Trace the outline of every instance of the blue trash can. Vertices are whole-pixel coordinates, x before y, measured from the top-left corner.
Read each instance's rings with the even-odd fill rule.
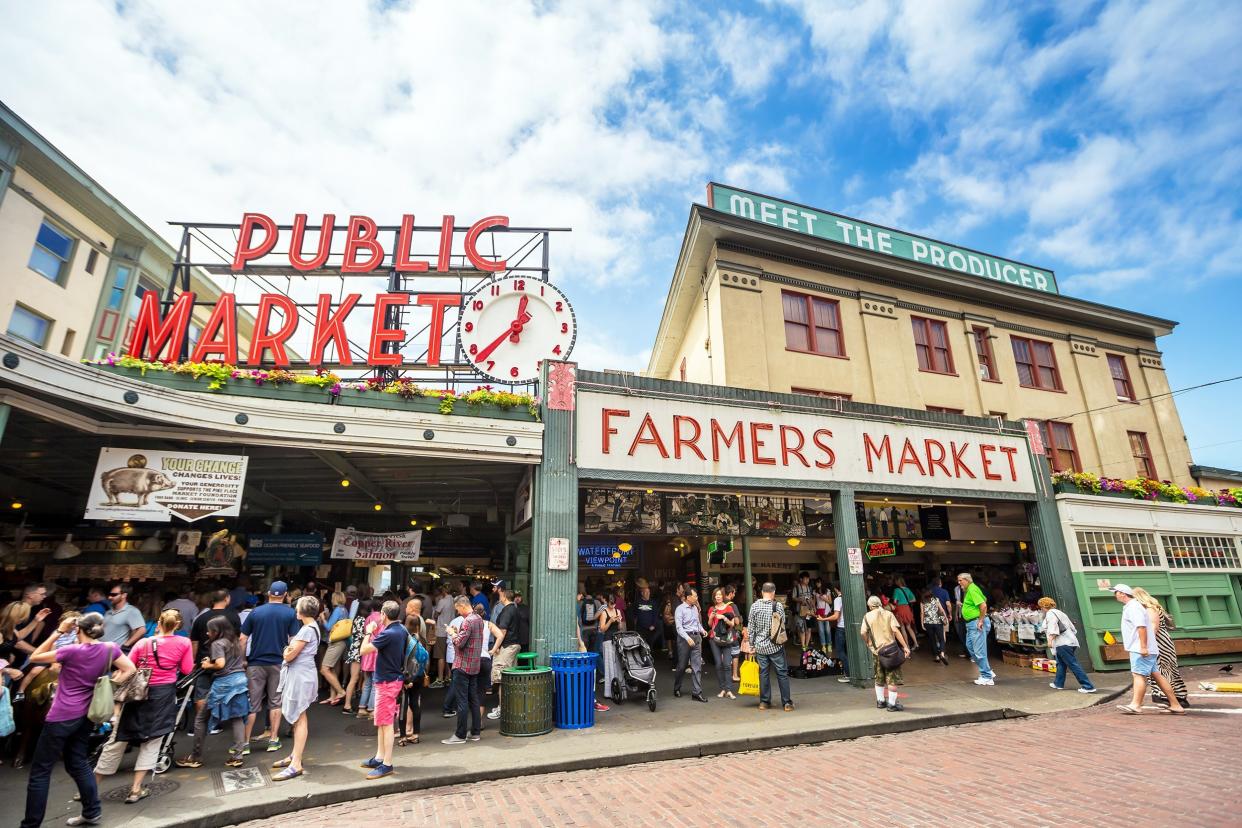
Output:
[[[597,653],[582,653],[551,653],[550,662],[555,682],[555,727],[563,729],[579,729],[593,727],[595,719],[595,694]]]

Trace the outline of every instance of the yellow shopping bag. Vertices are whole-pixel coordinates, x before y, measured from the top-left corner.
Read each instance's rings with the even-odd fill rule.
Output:
[[[759,666],[753,655],[748,655],[740,666],[739,672],[740,678],[739,695],[759,696]]]

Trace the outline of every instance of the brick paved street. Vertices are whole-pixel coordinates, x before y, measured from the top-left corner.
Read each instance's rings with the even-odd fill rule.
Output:
[[[1112,704],[1073,712],[697,760],[670,761],[605,770],[555,774],[443,788],[306,811],[295,817],[299,828],[338,828],[343,825],[461,826],[522,826],[622,824],[636,828],[722,824],[765,825],[793,821],[808,825],[905,826],[940,824],[955,811],[971,826],[1124,826],[1242,826],[1242,777],[1237,764],[1242,752],[1242,696],[1194,697],[1195,711],[1184,717],[1166,715],[1122,716]],[[289,816],[246,824],[245,828],[272,828],[289,823]],[[753,786],[756,777],[772,784]],[[710,803],[726,803],[722,812]],[[1138,761],[1137,770],[1122,764]]]

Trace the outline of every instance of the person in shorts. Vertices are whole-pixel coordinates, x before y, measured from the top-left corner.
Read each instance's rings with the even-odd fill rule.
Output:
[[[495,637],[491,650],[491,683],[500,688],[503,671],[515,665],[516,657],[520,650],[518,631],[519,618],[517,606],[514,602],[514,591],[502,585],[498,590],[499,610],[496,619],[491,625],[491,631]],[[499,719],[501,714],[501,690],[497,690],[497,705],[486,717],[493,720]]]
[[[247,652],[247,675],[250,711],[245,730],[246,744],[250,742],[254,724],[259,713],[266,705],[269,715],[269,728],[266,732],[269,752],[281,750],[279,731],[281,716],[280,674],[285,649],[291,638],[297,634],[301,626],[293,609],[284,602],[289,588],[284,581],[273,581],[268,592],[268,601],[251,612],[243,622],[240,643],[243,652]]]
[[[904,637],[901,623],[893,613],[883,608],[880,596],[870,596],[867,602],[868,610],[860,627],[860,635],[874,656],[882,648],[894,642],[898,643],[908,660],[910,653],[909,645]],[[904,708],[898,698],[898,687],[903,681],[900,667],[885,669],[877,656],[874,660],[874,679],[877,707],[892,712],[901,712]]]
[[[1132,697],[1130,703],[1117,706],[1122,713],[1133,715],[1140,714],[1149,684],[1154,683],[1162,689],[1170,701],[1169,713],[1184,715],[1186,711],[1177,700],[1167,678],[1159,671],[1156,635],[1159,621],[1155,612],[1149,610],[1135,598],[1132,588],[1125,584],[1115,584],[1108,588],[1114,593],[1117,601],[1123,605],[1121,624],[1123,643],[1129,656],[1132,676]]]
[[[407,647],[410,643],[410,636],[399,622],[401,607],[398,602],[389,600],[380,607],[380,621],[367,624],[365,639],[361,649],[363,655],[374,654],[376,658],[374,672],[375,703],[374,720],[377,736],[376,753],[360,765],[367,770],[366,779],[371,780],[381,779],[393,772],[393,752],[396,720],[399,707],[399,698],[404,686],[403,676]]]

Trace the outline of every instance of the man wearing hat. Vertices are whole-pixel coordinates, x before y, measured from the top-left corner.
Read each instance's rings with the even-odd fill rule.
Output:
[[[1166,695],[1170,702],[1169,713],[1184,714],[1185,710],[1178,702],[1168,679],[1159,672],[1156,635],[1157,623],[1153,613],[1134,597],[1133,589],[1125,584],[1116,584],[1109,587],[1123,607],[1121,625],[1123,644],[1129,655],[1133,680],[1132,698],[1130,704],[1117,706],[1122,713],[1133,715],[1141,713],[1149,681],[1154,681]]]
[[[247,673],[250,709],[245,732],[247,746],[244,753],[249,753],[249,743],[258,712],[266,705],[269,712],[269,723],[267,752],[278,751],[281,747],[279,736],[281,698],[279,689],[280,671],[284,650],[290,640],[300,630],[296,614],[285,602],[288,587],[284,581],[274,581],[269,588],[267,602],[256,608],[244,620],[239,642],[244,652],[249,644],[247,659]]]

